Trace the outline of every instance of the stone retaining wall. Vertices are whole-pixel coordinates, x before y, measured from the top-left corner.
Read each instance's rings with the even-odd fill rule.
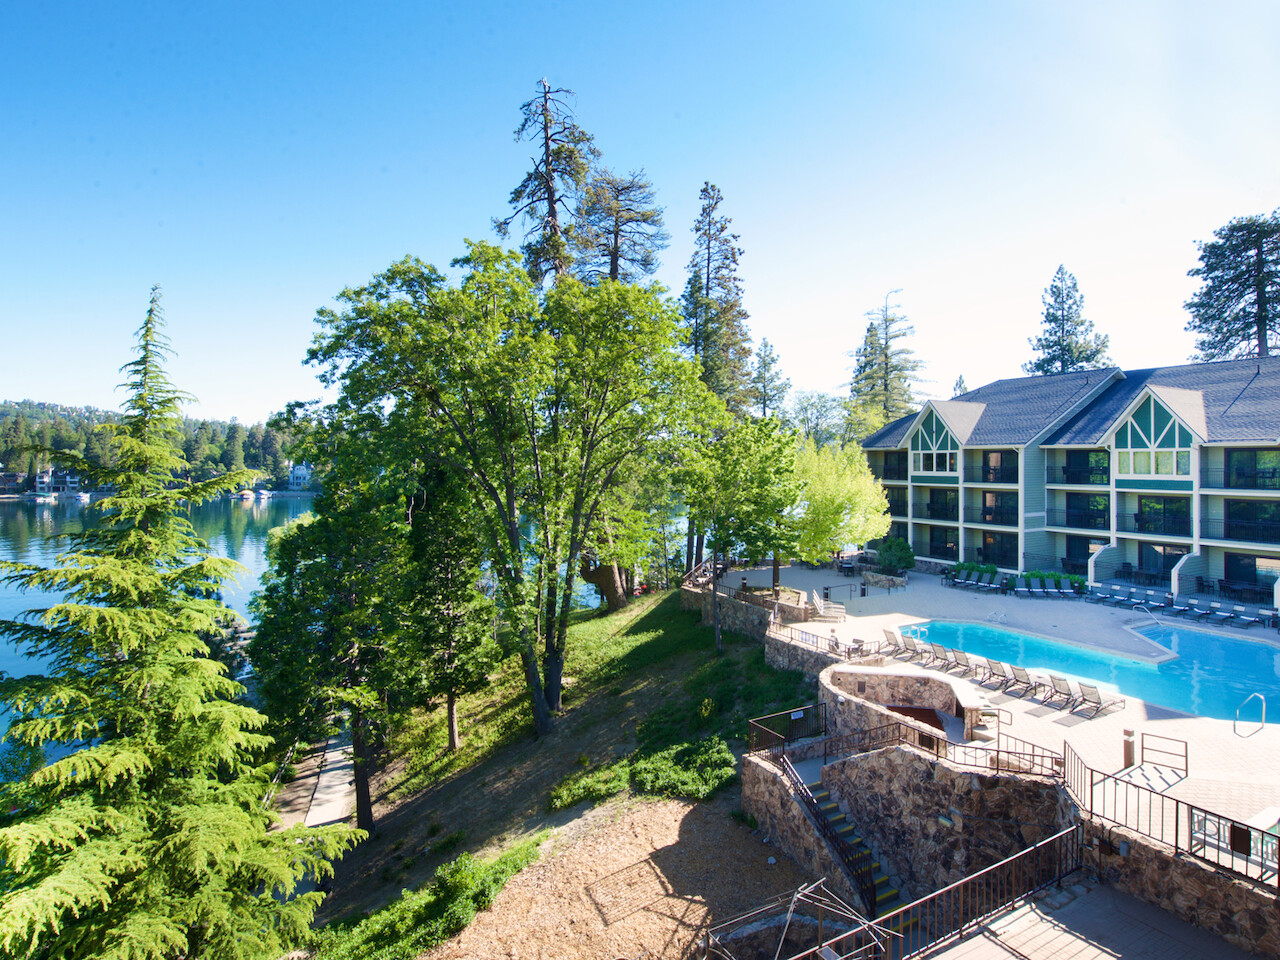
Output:
[[[860,895],[855,892],[830,848],[798,798],[786,777],[773,765],[753,755],[744,755],[742,763],[742,808],[745,813],[754,817],[771,844],[795,861],[815,879],[825,876],[829,888],[854,909],[865,915],[866,911]]]
[[[889,589],[902,589],[906,587],[908,578],[906,573],[899,576],[892,576],[871,571],[867,571],[862,574],[863,583],[869,587],[877,587]]]
[[[1000,861],[1071,825],[1075,811],[1064,789],[1053,779],[1021,775],[991,774],[955,766],[909,747],[892,747],[824,766],[821,780],[847,817],[855,824],[900,885],[912,898],[926,895]]]
[[[1121,891],[1159,907],[1192,924],[1216,934],[1240,949],[1262,956],[1280,957],[1280,905],[1274,888],[1267,890],[1184,855],[1179,855],[1169,846],[1120,828],[1093,821],[1083,821],[1084,843],[1093,850],[1085,850],[1085,864],[1098,869],[1103,880]],[[1116,848],[1121,841],[1129,843],[1126,855],[1121,856]],[[1095,840],[1101,845],[1093,849]]]

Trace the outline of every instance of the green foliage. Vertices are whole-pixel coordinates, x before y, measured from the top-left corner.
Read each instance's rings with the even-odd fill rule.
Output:
[[[904,317],[895,312],[900,307],[890,304],[889,299],[897,290],[888,293],[882,307],[865,313],[870,320],[861,346],[851,354],[855,359],[850,397],[851,401],[850,416],[859,423],[849,430],[850,435],[861,438],[879,426],[913,411],[915,406],[913,390],[921,363],[912,349],[899,343],[915,332]]]
[[[871,472],[861,449],[856,445],[818,447],[810,437],[800,442],[796,457],[796,471],[803,489],[798,520],[799,532],[796,557],[812,562],[827,560],[833,552],[850,544],[865,543],[883,536],[889,530],[890,520],[883,488]]]
[[[1110,339],[1105,335],[1094,333],[1093,323],[1082,316],[1083,297],[1079,294],[1075,277],[1061,264],[1041,298],[1044,310],[1041,335],[1027,340],[1039,356],[1023,365],[1023,372],[1033,375],[1047,375],[1108,366],[1110,361],[1106,353]]]
[[[583,801],[595,802],[615,795],[630,786],[631,762],[625,758],[599,767],[572,773],[553,788],[548,801],[548,810],[553,811],[567,809]]]
[[[484,862],[467,853],[439,867],[432,882],[417,893],[406,891],[401,898],[369,917],[350,924],[332,924],[315,937],[313,951],[314,960],[409,960],[458,934],[472,922],[477,911],[490,908],[497,894],[511,877],[536,859],[545,834],[538,834],[511,847],[492,862]]]
[[[891,575],[896,575],[915,567],[915,555],[910,545],[905,539],[896,537],[889,537],[879,542],[877,548],[878,564],[881,571]]]
[[[574,266],[575,275],[589,283],[604,279],[630,283],[651,275],[658,267],[657,253],[667,245],[669,236],[663,228],[662,209],[657,206],[653,187],[642,171],[619,175],[607,169],[598,169],[591,176],[583,192],[577,208],[575,244],[582,254]]]
[[[646,794],[669,797],[680,797],[699,801],[707,799],[736,778],[736,761],[727,744],[718,736],[695,742],[679,744],[635,760],[632,765],[632,779],[638,792]]]
[[[1213,232],[1216,240],[1198,243],[1200,264],[1188,272],[1188,276],[1202,278],[1203,286],[1183,305],[1192,316],[1185,329],[1196,334],[1197,359],[1209,361],[1239,357],[1266,356],[1273,352],[1280,321],[1280,209],[1270,214],[1237,218]]]
[[[14,717],[5,739],[60,757],[0,791],[0,898],[0,947],[6,954],[34,958],[273,958],[306,933],[321,895],[294,893],[299,880],[330,875],[330,863],[360,836],[344,827],[267,833],[272,818],[260,808],[269,768],[259,764],[270,740],[257,732],[265,718],[237,701],[243,688],[226,677],[202,640],[229,611],[212,598],[236,564],[211,557],[185,518],[185,508],[246,481],[243,473],[201,483],[173,481],[186,471],[179,449],[178,392],[164,376],[159,293],[154,289],[134,360],[124,368],[130,393],[121,420],[101,426],[110,455],[105,467],[68,457],[67,465],[114,491],[93,506],[99,521],[73,537],[52,569],[11,562],[0,564],[11,584],[54,592],[62,599],[0,626],[21,648],[45,658],[49,675],[0,680],[0,700]]]

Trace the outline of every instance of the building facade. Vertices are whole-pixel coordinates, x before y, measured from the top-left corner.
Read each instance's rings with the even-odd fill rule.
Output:
[[[994,564],[1003,571],[1052,570],[1087,575],[1091,582],[1119,578],[1179,592],[1215,592],[1236,599],[1274,605],[1280,573],[1280,357],[1124,371],[1115,368],[997,381],[947,401],[929,401],[919,412],[886,425],[863,442],[872,469],[885,487],[892,523],[890,535],[905,537],[919,557],[944,562],[973,561]]]

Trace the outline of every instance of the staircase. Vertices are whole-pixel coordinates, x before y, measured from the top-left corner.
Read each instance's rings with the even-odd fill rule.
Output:
[[[843,841],[856,850],[867,851],[867,844],[857,835],[855,825],[849,821],[823,785],[819,782],[807,785],[822,814],[832,826]],[[903,905],[899,890],[891,885],[889,878],[879,861],[873,861],[876,894],[875,915],[881,916]],[[907,930],[915,926],[917,922],[913,917],[907,923]],[[900,924],[889,924],[890,929],[900,930]]]

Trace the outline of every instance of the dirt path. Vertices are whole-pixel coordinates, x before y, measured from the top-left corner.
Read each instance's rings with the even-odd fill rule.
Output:
[[[511,880],[489,910],[477,916],[473,924],[456,939],[423,956],[436,960],[600,960],[604,958],[685,958],[705,925],[725,920],[812,879],[728,815],[739,801],[734,791],[708,804],[633,800],[611,803],[554,835],[544,847],[542,859]]]

